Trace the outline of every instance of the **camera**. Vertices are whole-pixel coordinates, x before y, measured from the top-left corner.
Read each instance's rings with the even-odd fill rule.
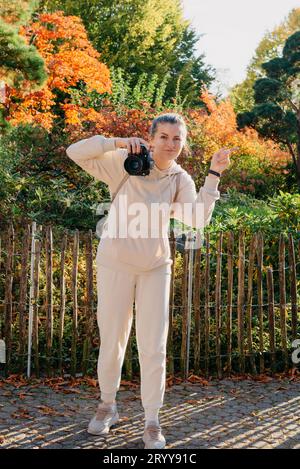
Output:
[[[144,176],[149,175],[150,171],[154,166],[154,161],[151,157],[149,152],[144,144],[140,144],[141,148],[141,152],[136,154],[134,153],[129,153],[124,163],[124,167],[127,172],[131,175]]]

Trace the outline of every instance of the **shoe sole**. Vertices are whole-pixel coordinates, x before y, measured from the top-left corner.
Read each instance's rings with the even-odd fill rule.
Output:
[[[166,443],[164,443],[162,447],[158,448],[152,448],[151,445],[147,446],[147,444],[144,439],[143,437],[142,439],[144,443],[145,444],[144,449],[164,449],[166,445]]]
[[[144,449],[165,449],[165,445],[159,448],[157,447],[154,448],[150,446],[147,446],[145,443]]]
[[[111,420],[109,424],[100,431],[89,431],[91,430],[87,429],[87,432],[92,435],[100,435],[109,433],[110,429],[110,427],[117,423],[119,419],[119,414],[117,413]]]

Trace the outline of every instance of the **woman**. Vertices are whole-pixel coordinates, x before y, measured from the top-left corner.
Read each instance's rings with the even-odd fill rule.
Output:
[[[108,138],[98,135],[77,142],[68,147],[67,154],[71,159],[92,176],[108,184],[111,194],[115,192],[126,174],[124,162],[129,153],[139,153],[142,142],[150,152],[155,163],[148,176],[131,175],[120,188],[109,211],[116,214],[114,235],[102,237],[98,246],[97,257],[97,287],[98,299],[97,318],[101,340],[98,363],[98,377],[101,394],[101,401],[96,414],[89,423],[88,432],[97,435],[107,433],[112,425],[119,419],[116,402],[116,393],[120,385],[122,366],[133,319],[133,302],[136,309],[136,334],[141,374],[141,399],[145,414],[145,427],[143,437],[145,448],[164,448],[166,443],[160,427],[158,415],[164,399],[166,372],[166,350],[169,316],[169,294],[172,263],[167,233],[170,215],[192,226],[200,227],[196,214],[196,204],[203,206],[201,225],[206,226],[210,221],[216,200],[221,196],[217,189],[222,171],[228,167],[230,150],[221,150],[212,156],[210,171],[198,196],[191,176],[175,162],[186,143],[187,129],[184,120],[178,113],[162,114],[154,119],[151,126],[149,143],[141,138]],[[164,203],[163,215],[148,224],[143,222],[149,221],[149,209]],[[137,224],[134,209],[138,206],[143,215]],[[137,226],[142,223],[144,228],[142,236]],[[186,204],[190,210],[182,209]]]

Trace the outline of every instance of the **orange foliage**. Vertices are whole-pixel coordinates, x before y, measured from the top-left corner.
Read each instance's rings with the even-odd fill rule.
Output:
[[[101,94],[106,92],[111,93],[111,82],[107,66],[99,61],[100,55],[93,47],[88,40],[86,32],[80,18],[73,16],[64,16],[63,12],[40,14],[38,20],[26,26],[20,27],[20,34],[24,36],[28,43],[32,42],[44,59],[48,75],[47,83],[40,91],[32,91],[29,82],[24,82],[21,89],[9,89],[8,96],[9,114],[8,119],[12,124],[27,123],[39,124],[50,130],[52,126],[55,113],[52,108],[57,102],[56,91],[67,93],[80,82],[85,82],[87,92],[96,91]],[[69,122],[78,123],[74,107],[70,107],[68,117]]]
[[[236,116],[232,105],[229,99],[216,103],[215,97],[205,89],[203,89],[200,96],[205,105],[206,109],[192,109],[187,111],[187,118],[189,122],[190,132],[189,131],[190,138],[193,143],[193,155],[201,159],[203,163],[207,164],[210,160],[214,152],[223,147],[229,148],[238,146],[239,150],[232,154],[231,158],[232,164],[224,175],[229,171],[234,171],[234,167],[238,168],[238,178],[232,177],[230,180],[230,187],[235,187],[239,190],[249,190],[255,193],[255,185],[264,183],[259,179],[253,178],[249,180],[249,172],[248,170],[251,166],[261,168],[256,173],[264,173],[264,167],[268,166],[272,168],[272,173],[285,171],[282,169],[290,159],[289,153],[281,150],[277,144],[270,140],[263,140],[254,129],[247,128],[241,131],[237,130]],[[226,189],[225,177],[222,177],[222,188]]]

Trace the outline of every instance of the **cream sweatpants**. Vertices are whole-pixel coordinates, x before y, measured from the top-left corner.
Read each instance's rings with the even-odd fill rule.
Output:
[[[153,409],[160,408],[163,404],[165,390],[166,370],[166,350],[169,325],[169,301],[171,272],[169,265],[164,265],[152,270],[141,273],[113,269],[97,264],[97,292],[98,296],[97,319],[100,335],[100,347],[98,361],[98,378],[101,393],[113,395],[119,389],[121,378],[121,372],[133,318],[133,304],[135,300],[136,324],[136,336],[140,368],[141,386],[141,399],[143,408]]]

